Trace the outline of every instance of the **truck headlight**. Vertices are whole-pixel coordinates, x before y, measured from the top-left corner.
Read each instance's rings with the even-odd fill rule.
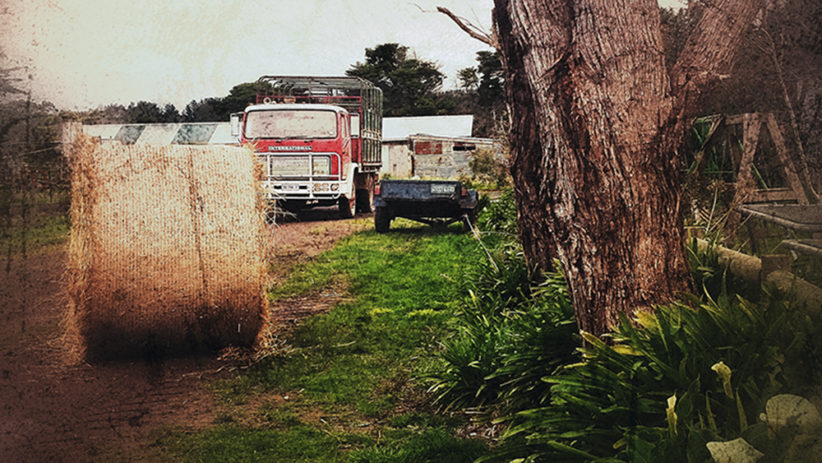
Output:
[[[316,176],[326,176],[330,175],[330,158],[326,157],[318,157],[313,159],[313,174]]]

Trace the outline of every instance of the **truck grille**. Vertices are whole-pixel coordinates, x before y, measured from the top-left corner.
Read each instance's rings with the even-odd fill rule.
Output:
[[[340,156],[335,154],[310,154],[288,155],[260,153],[259,158],[263,165],[264,171],[268,178],[297,178],[326,177],[331,175],[331,156]]]

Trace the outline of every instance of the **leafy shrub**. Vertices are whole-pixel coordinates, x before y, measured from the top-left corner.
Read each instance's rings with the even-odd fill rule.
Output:
[[[506,238],[509,244],[513,245],[518,232],[516,204],[513,189],[509,188],[503,191],[499,199],[486,205],[478,219],[479,228],[484,232],[489,233],[496,233],[503,234]]]
[[[559,272],[545,275],[528,266],[516,238],[516,215],[512,190],[507,190],[499,200],[488,205],[480,216],[479,225],[484,232],[497,232],[494,249],[488,254],[488,260],[467,278],[465,292],[469,295],[458,311],[453,335],[444,342],[440,368],[430,376],[435,380],[431,390],[437,392],[437,402],[447,408],[470,408],[486,414],[512,413],[525,407],[547,401],[550,386],[540,378],[570,359],[578,342],[572,308],[564,279]]]
[[[467,279],[466,288],[468,295],[464,303],[457,311],[457,324],[454,335],[444,342],[444,350],[441,356],[442,369],[432,375],[436,382],[430,390],[438,392],[437,401],[446,407],[469,408],[479,407],[498,399],[499,381],[488,381],[487,377],[496,371],[501,364],[502,356],[501,350],[505,341],[503,327],[516,309],[530,299],[532,274],[525,262],[520,249],[514,246],[502,246],[488,256],[488,260],[480,266],[478,271]]]
[[[728,440],[741,436],[755,441],[766,429],[756,419],[766,400],[777,393],[797,388],[790,380],[796,377],[792,364],[803,356],[805,319],[792,313],[788,301],[772,298],[762,303],[752,303],[740,298],[721,298],[693,307],[682,304],[659,307],[654,313],[642,312],[632,321],[625,318],[612,334],[610,344],[586,334],[587,347],[581,350],[582,362],[565,366],[561,371],[544,379],[551,384],[551,401],[548,406],[521,411],[515,416],[505,438],[519,441],[520,446],[513,446],[507,451],[538,459],[549,457],[575,461],[612,457],[625,461],[702,461],[708,458],[706,443],[712,440]]]
[[[507,296],[503,284],[499,293],[485,292],[480,296],[472,292],[460,314],[458,331],[444,343],[444,350],[441,355],[442,370],[432,376],[437,380],[431,390],[438,392],[437,401],[447,408],[469,408],[489,414],[510,413],[548,401],[550,386],[541,379],[570,360],[578,342],[573,312],[562,275],[554,272],[521,294],[521,298]]]
[[[527,461],[711,461],[705,443],[741,437],[767,453],[768,461],[781,461],[789,445],[772,435],[758,418],[770,396],[787,392],[803,395],[818,378],[822,348],[813,332],[819,321],[794,309],[787,295],[760,291],[731,276],[720,262],[714,246],[701,249],[692,241],[688,255],[701,296],[687,296],[684,301],[637,314],[634,319],[623,318],[619,326],[602,340],[584,333],[585,346],[580,349],[571,303],[561,273],[543,275],[528,269],[513,239],[500,242],[486,265],[466,285],[470,295],[462,309],[453,335],[444,344],[440,371],[434,374],[437,399],[447,407],[475,408],[508,424],[501,447],[492,459],[523,459]],[[505,230],[512,218],[504,200],[489,206],[479,220],[483,230]]]
[[[469,166],[473,178],[482,183],[499,187],[510,185],[511,181],[507,166],[503,157],[496,154],[494,150],[484,148],[480,148],[474,152],[469,162]]]

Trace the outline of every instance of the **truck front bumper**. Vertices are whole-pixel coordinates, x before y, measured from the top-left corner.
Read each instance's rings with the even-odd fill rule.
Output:
[[[336,200],[345,193],[346,182],[342,180],[284,180],[273,179],[263,181],[263,187],[265,192],[265,196],[269,201],[284,200],[303,200],[307,201],[316,200]]]

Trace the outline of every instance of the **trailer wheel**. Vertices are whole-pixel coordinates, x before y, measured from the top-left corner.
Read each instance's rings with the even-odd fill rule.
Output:
[[[375,229],[377,233],[385,233],[389,231],[391,219],[391,214],[390,210],[386,207],[376,207],[374,217]]]
[[[369,213],[373,211],[374,193],[373,186],[372,184],[371,188],[364,189],[360,189],[356,190],[357,210],[363,213]]]
[[[354,198],[350,199],[346,196],[341,196],[338,203],[340,215],[343,218],[351,218],[355,216],[356,210],[356,202]]]

